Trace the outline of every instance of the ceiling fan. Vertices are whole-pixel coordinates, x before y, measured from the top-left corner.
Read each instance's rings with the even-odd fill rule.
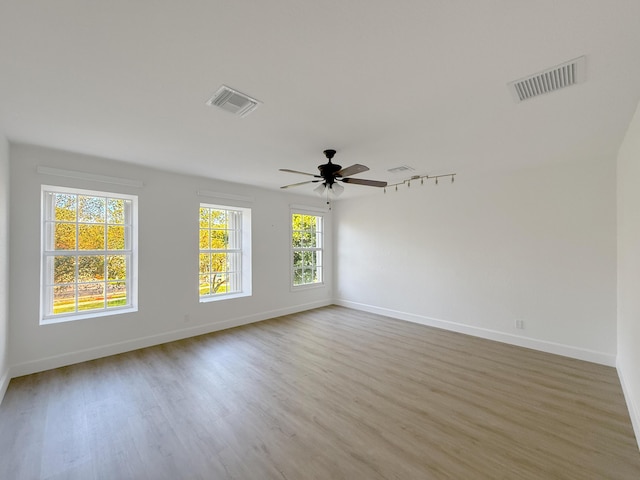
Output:
[[[377,187],[383,187],[387,186],[387,182],[383,181],[371,180],[356,178],[346,178],[355,174],[367,171],[370,169],[362,164],[355,164],[343,169],[340,165],[332,163],[332,158],[336,155],[336,150],[328,149],[323,152],[329,162],[318,166],[320,174],[314,174],[288,169],[280,169],[280,171],[305,175],[312,176],[316,179],[282,186],[283,189],[310,183],[316,183],[323,182],[313,190],[322,195],[325,190],[330,191],[337,196],[341,194],[345,187],[336,182],[349,183]]]

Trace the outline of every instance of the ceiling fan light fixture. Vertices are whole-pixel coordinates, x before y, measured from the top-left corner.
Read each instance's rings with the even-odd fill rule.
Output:
[[[322,196],[325,190],[326,186],[326,184],[324,183],[320,183],[315,189],[314,187],[314,191],[319,195]]]
[[[331,190],[336,197],[340,196],[343,192],[344,191],[344,187],[340,184],[339,183],[335,183],[330,186]]]

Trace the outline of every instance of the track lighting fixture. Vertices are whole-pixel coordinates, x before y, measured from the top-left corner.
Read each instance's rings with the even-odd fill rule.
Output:
[[[411,181],[416,181],[419,179],[421,185],[424,185],[425,179],[428,180],[433,179],[436,186],[439,182],[439,178],[447,177],[451,177],[451,183],[454,183],[454,179],[457,174],[455,173],[451,173],[449,174],[436,175],[432,176],[426,175],[421,176],[419,175],[415,175],[401,182],[393,184],[388,184],[387,187],[395,187],[395,191],[398,191],[398,186],[406,184],[409,189],[411,185]],[[384,188],[384,193],[386,193],[386,188]]]

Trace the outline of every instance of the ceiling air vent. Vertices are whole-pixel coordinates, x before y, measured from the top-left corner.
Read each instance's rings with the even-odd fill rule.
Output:
[[[259,101],[227,86],[223,85],[214,95],[211,99],[207,101],[207,105],[216,106],[241,117],[245,117],[259,106],[262,102]]]
[[[543,71],[509,83],[508,86],[516,102],[519,102],[564,88],[584,81],[585,73],[585,56],[577,58]]]
[[[387,171],[391,173],[400,173],[414,170],[415,169],[411,167],[406,165],[402,165],[400,166],[388,169]]]

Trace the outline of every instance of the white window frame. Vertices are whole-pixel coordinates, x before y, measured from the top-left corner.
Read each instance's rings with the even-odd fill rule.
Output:
[[[134,195],[102,191],[72,188],[49,185],[41,185],[41,210],[40,322],[41,325],[100,317],[126,313],[137,312],[138,306],[138,197]],[[125,255],[127,264],[127,278],[119,281],[125,283],[127,304],[117,306],[106,306],[106,298],[104,308],[79,311],[77,286],[81,284],[78,272],[78,261],[75,262],[74,282],[69,283],[76,287],[75,300],[75,312],[53,314],[53,292],[54,284],[53,259],[58,256],[68,256],[76,258],[83,256],[105,256],[105,260],[110,255]],[[55,228],[56,220],[53,205],[50,201],[50,194],[67,194],[129,201],[130,205],[123,226],[129,228],[127,246],[123,249],[109,250],[107,245],[108,219],[105,217],[105,243],[103,249],[89,250],[80,250],[78,243],[78,233],[81,225],[102,225],[102,222],[82,222],[76,217],[75,221],[63,222],[76,227],[76,244],[73,250],[56,250],[54,246],[55,240]],[[104,283],[104,296],[110,279],[105,274],[103,280],[95,283]]]
[[[252,295],[252,267],[251,244],[251,208],[200,202],[198,213],[202,207],[210,209],[236,213],[240,215],[240,222],[239,228],[233,229],[239,237],[239,244],[235,248],[219,249],[201,249],[198,243],[198,265],[200,265],[200,254],[223,253],[227,253],[238,254],[240,266],[235,265],[234,272],[241,277],[237,280],[238,290],[231,292],[212,293],[206,294],[200,294],[200,277],[202,273],[198,267],[198,294],[200,303],[204,303],[250,296]],[[198,242],[200,242],[200,221],[198,221]]]
[[[289,239],[290,249],[290,274],[291,278],[290,283],[292,290],[297,290],[321,287],[325,285],[326,265],[324,265],[325,255],[325,241],[324,237],[325,225],[325,216],[322,212],[315,210],[309,210],[298,208],[292,208],[289,215],[290,231]],[[316,228],[316,247],[294,247],[293,242],[293,236],[294,232],[293,223],[293,215],[303,215],[317,217],[320,228]],[[319,271],[319,280],[315,282],[295,284],[297,267],[294,264],[294,257],[297,252],[310,252],[316,252],[317,261],[316,266],[317,274]]]

